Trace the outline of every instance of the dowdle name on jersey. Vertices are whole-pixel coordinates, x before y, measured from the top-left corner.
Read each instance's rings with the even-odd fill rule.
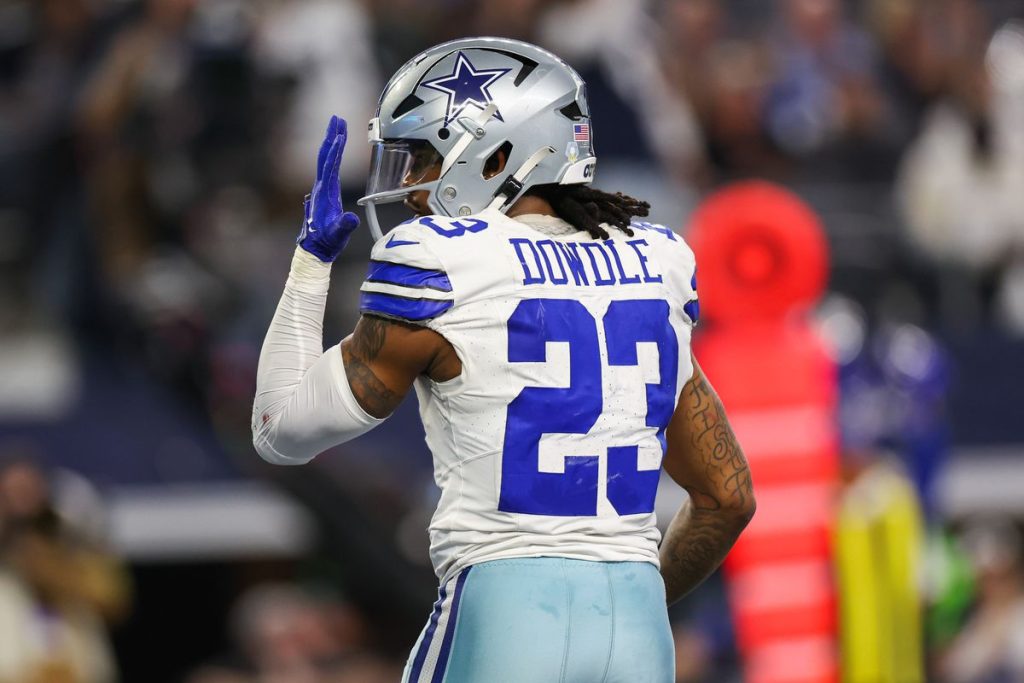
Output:
[[[618,284],[659,283],[663,281],[662,275],[649,256],[650,246],[645,238],[632,239],[618,245],[613,240],[576,242],[547,239],[511,238],[507,241],[514,250],[522,269],[522,285],[590,286],[609,286]]]
[[[683,385],[693,373],[689,352],[691,330],[698,317],[694,257],[682,238],[663,226],[638,221],[631,223],[632,236],[616,231],[606,240],[590,240],[559,219],[547,216],[509,217],[493,209],[461,217],[423,216],[400,225],[377,242],[361,293],[361,313],[430,327],[458,349],[464,367],[457,381],[434,383],[421,376],[414,386],[442,497],[430,525],[431,557],[439,577],[445,582],[463,567],[496,559],[543,556],[556,546],[559,557],[601,561],[659,561],[654,509],[666,428]]]

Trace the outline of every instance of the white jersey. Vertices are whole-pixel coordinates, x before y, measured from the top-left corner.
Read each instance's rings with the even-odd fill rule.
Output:
[[[611,228],[611,240],[595,240],[556,218],[533,215],[512,219],[492,209],[459,219],[431,216],[404,223],[377,242],[361,296],[361,312],[421,324],[440,333],[452,344],[463,364],[460,376],[444,383],[418,378],[416,391],[441,497],[430,526],[431,556],[437,575],[444,578],[470,564],[516,557],[552,556],[586,560],[659,562],[654,502],[668,424],[684,383],[691,377],[690,338],[697,310],[694,255],[681,238],[662,226],[635,222],[633,238]]]

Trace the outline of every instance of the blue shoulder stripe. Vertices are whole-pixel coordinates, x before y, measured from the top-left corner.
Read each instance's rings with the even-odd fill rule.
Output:
[[[684,311],[694,324],[698,323],[700,316],[700,307],[699,300],[696,298],[684,304]],[[696,296],[698,287],[697,282],[696,267],[690,283],[695,296]]]
[[[417,298],[411,298],[377,292],[361,292],[360,301],[360,313],[375,313],[387,317],[401,319],[416,322],[435,318],[453,306],[453,302],[449,300],[440,300]]]
[[[368,282],[382,283],[414,288],[426,288],[446,292],[452,292],[452,286],[448,277],[444,271],[428,269],[384,261],[375,261],[370,261],[366,278]]]
[[[698,323],[700,318],[700,305],[698,300],[694,299],[686,303],[683,308],[686,314],[694,324]]]

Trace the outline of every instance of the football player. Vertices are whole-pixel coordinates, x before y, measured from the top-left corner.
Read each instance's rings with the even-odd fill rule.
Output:
[[[360,295],[361,317],[352,335],[323,352],[322,324],[331,266],[360,220],[341,206],[338,169],[347,134],[345,121],[331,118],[288,280],[262,349],[253,417],[254,446],[270,463],[300,464],[381,424],[414,387],[442,496],[430,527],[431,557],[440,582],[439,597],[406,666],[404,681],[582,681],[673,681],[674,654],[666,607],[713,572],[753,514],[754,502],[747,464],[716,395],[690,354],[690,337],[699,312],[693,253],[673,230],[638,220],[647,215],[647,203],[589,188],[596,167],[585,85],[573,69],[546,50],[514,40],[483,38],[452,41],[415,56],[388,83],[368,129],[373,153],[365,207],[376,240]],[[653,506],[661,465],[689,494],[660,547]],[[416,215],[384,235],[377,222],[376,206],[402,200]]]

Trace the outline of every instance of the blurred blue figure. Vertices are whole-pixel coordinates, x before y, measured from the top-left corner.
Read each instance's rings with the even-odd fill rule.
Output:
[[[945,409],[949,380],[949,356],[937,339],[919,327],[905,324],[886,327],[869,339],[858,354],[840,365],[840,426],[846,453],[873,452],[880,448],[891,450],[905,465],[919,492],[927,517],[935,514],[934,483],[948,455],[949,437]]]

